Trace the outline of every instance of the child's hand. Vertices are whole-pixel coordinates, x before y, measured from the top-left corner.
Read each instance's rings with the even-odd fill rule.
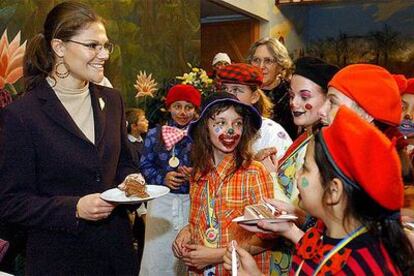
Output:
[[[181,229],[173,243],[172,248],[174,255],[178,258],[182,258],[184,253],[188,251],[187,250],[185,247],[185,245],[190,243],[191,239],[191,234],[189,229],[189,225],[188,225]]]
[[[217,259],[218,254],[217,253],[218,248],[209,248],[205,246],[201,245],[191,244],[186,244],[185,247],[188,251],[183,252],[183,257],[182,259],[186,265],[190,267],[194,267],[197,269],[202,269],[207,266],[213,264],[217,263],[221,261],[222,255]]]
[[[276,210],[280,211],[284,211],[288,214],[295,214],[296,209],[294,205],[290,203],[283,201],[275,199],[271,199],[265,198],[264,201],[269,204],[273,206]]]
[[[178,169],[178,172],[183,174],[184,175],[185,175],[186,180],[189,180],[190,177],[193,169],[192,167],[182,166],[181,165]]]
[[[184,174],[175,171],[171,171],[167,173],[164,180],[164,184],[168,187],[173,190],[176,190],[186,181],[185,176]]]
[[[262,161],[268,157],[272,156],[272,155],[276,156],[277,152],[277,149],[274,147],[268,147],[270,148],[265,148],[260,150],[254,155],[253,159],[258,161]]]
[[[254,259],[247,251],[237,245],[237,242],[233,241],[237,254],[237,268],[238,266],[237,275],[240,276],[263,276],[262,272],[258,268]],[[225,254],[223,258],[223,265],[226,270],[231,271],[232,269],[232,243],[229,243]]]
[[[278,161],[276,155],[277,154],[272,154],[261,161],[261,162],[265,167],[268,172],[277,172],[278,170]]]

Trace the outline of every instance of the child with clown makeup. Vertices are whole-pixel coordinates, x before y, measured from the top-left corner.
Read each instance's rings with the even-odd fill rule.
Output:
[[[192,154],[193,170],[190,188],[190,195],[191,205],[189,223],[190,235],[177,237],[173,247],[175,255],[183,259],[190,269],[190,275],[230,275],[223,268],[221,263],[227,246],[231,240],[236,240],[253,255],[256,262],[263,271],[269,271],[270,254],[265,250],[267,242],[263,240],[256,234],[245,231],[231,220],[242,215],[245,206],[259,202],[263,198],[273,196],[273,187],[271,178],[263,165],[259,162],[252,160],[251,143],[261,125],[262,121],[256,109],[249,105],[241,103],[234,95],[223,92],[213,94],[206,99],[203,110],[198,120],[191,124],[189,134],[193,140]]]
[[[183,85],[179,84],[172,87],[167,93],[165,104],[170,115],[170,119],[167,124],[150,129],[146,137],[140,163],[141,172],[149,185],[164,185],[170,188],[170,193],[158,199],[148,202],[146,220],[145,245],[141,265],[140,275],[183,275],[185,271],[185,264],[173,258],[169,249],[178,232],[183,226],[188,224],[188,217],[190,205],[189,190],[189,178],[192,170],[190,158],[191,140],[186,134],[190,122],[196,118],[201,102],[201,96],[199,91],[191,85]]]
[[[331,126],[323,128],[312,139],[308,146],[303,167],[298,179],[298,187],[300,194],[300,206],[318,219],[316,225],[304,233],[292,221],[274,224],[259,222],[259,227],[275,232],[289,239],[297,245],[289,275],[412,275],[414,267],[414,252],[402,227],[400,211],[403,204],[403,186],[398,155],[391,141],[375,127],[364,120],[346,106],[341,106]],[[240,263],[238,275],[264,275],[251,261],[252,259],[243,248],[236,246]],[[231,269],[231,248],[229,247],[224,258],[226,269]]]

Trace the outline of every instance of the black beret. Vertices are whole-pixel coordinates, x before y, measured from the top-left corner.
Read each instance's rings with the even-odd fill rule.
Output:
[[[311,57],[303,57],[296,60],[295,65],[295,69],[294,74],[302,76],[312,81],[320,86],[327,91],[327,86],[329,82],[332,78],[339,70],[337,66],[329,64],[322,60],[317,58]]]

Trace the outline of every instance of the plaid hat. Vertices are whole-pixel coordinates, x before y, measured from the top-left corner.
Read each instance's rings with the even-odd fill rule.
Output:
[[[179,84],[174,86],[168,91],[165,102],[167,107],[167,108],[173,103],[177,101],[186,101],[191,103],[198,108],[200,107],[201,101],[201,95],[199,91],[194,87],[190,85],[185,85]]]
[[[406,88],[402,94],[414,94],[414,78],[409,78],[411,79],[407,79],[407,84]]]
[[[295,69],[294,74],[302,76],[312,81],[317,84],[325,90],[327,90],[328,83],[332,78],[339,70],[337,66],[329,64],[322,60],[317,58],[311,57],[303,57],[296,60],[295,65]]]
[[[395,126],[399,126],[401,117],[402,109],[400,95],[397,84],[392,75],[385,69],[379,66],[370,64],[355,64],[344,67],[336,74],[329,83],[327,87],[333,87],[341,92],[355,102],[370,115],[375,119],[384,123]]]
[[[405,76],[401,74],[394,74],[392,75],[397,84],[398,88],[399,88],[400,94],[403,94],[407,87],[407,80]]]
[[[257,131],[261,128],[262,120],[261,116],[258,112],[253,106],[245,104],[239,101],[235,95],[225,92],[218,92],[210,95],[204,100],[201,113],[198,119],[190,124],[188,131],[188,135],[193,139],[194,130],[197,126],[201,119],[205,116],[208,109],[217,104],[222,103],[231,103],[236,104],[241,106],[249,112],[249,116],[252,120],[253,126]]]
[[[260,68],[252,65],[241,63],[234,63],[236,64],[231,64],[224,67],[218,70],[217,74],[221,83],[229,83],[249,85],[256,85],[260,87],[263,82],[263,74]]]
[[[404,190],[401,173],[401,167],[398,155],[392,142],[374,126],[370,124],[361,118],[354,112],[346,106],[341,106],[331,126],[325,127],[318,133],[317,138],[321,143],[328,160],[334,168],[337,174],[345,183],[362,189],[375,201],[383,207],[389,210],[399,210],[403,205]]]

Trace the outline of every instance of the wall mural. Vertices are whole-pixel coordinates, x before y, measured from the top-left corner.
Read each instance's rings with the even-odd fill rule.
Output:
[[[79,0],[89,5],[106,20],[107,35],[116,47],[105,69],[105,74],[112,83],[114,87],[120,90],[128,106],[145,106],[150,105],[149,110],[154,106],[162,106],[162,97],[165,93],[165,89],[170,80],[190,70],[186,63],[199,64],[200,54],[200,1],[183,0]],[[0,30],[2,34],[7,27],[9,41],[21,31],[21,41],[30,39],[35,33],[40,32],[47,13],[52,7],[63,1],[53,0],[1,0],[0,5]],[[139,71],[144,71],[158,82],[158,91],[154,91],[154,97],[147,96],[136,98],[137,92],[135,85]],[[17,92],[21,92],[22,86],[20,79],[14,86]],[[0,62],[0,74],[5,70],[1,68],[2,64]],[[159,114],[153,114],[155,121]],[[9,87],[8,83],[5,88]]]
[[[377,3],[338,3],[326,5],[282,6],[280,10],[287,22],[276,23],[272,29],[272,33],[282,35],[288,42],[289,47],[295,58],[305,54],[315,55],[342,66],[357,62],[365,62],[378,64],[383,66],[395,73],[402,73],[409,77],[414,75],[414,27],[414,5],[413,1],[394,0]],[[300,43],[296,42],[300,37]]]

